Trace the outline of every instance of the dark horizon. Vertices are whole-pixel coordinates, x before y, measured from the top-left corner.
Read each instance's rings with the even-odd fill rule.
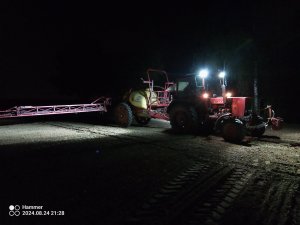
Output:
[[[163,69],[174,75],[196,72],[203,66],[216,70],[225,68],[228,72],[228,84],[235,88],[240,86],[237,95],[252,95],[252,78],[257,71],[260,97],[276,107],[283,117],[293,116],[293,121],[300,122],[300,118],[292,112],[298,85],[298,77],[299,65],[296,61],[299,41],[297,6],[293,3],[284,3],[274,2],[270,4],[258,2],[244,3],[204,3],[200,9],[198,5],[157,3],[136,5],[130,4],[103,5],[99,4],[70,5],[63,2],[54,1],[35,4],[15,2],[2,8],[0,25],[1,35],[1,69],[2,83],[0,91],[2,102],[28,101],[40,103],[44,100],[44,104],[59,98],[88,99],[98,95],[112,95],[119,93],[137,84],[141,76],[149,67]]]

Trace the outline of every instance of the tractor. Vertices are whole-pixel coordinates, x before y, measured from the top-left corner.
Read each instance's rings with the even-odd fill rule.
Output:
[[[153,118],[169,120],[173,131],[177,133],[189,133],[197,131],[207,134],[213,133],[221,135],[226,141],[233,142],[240,142],[244,139],[245,135],[250,135],[255,137],[259,137],[263,135],[267,126],[271,124],[273,129],[280,129],[283,121],[281,118],[276,118],[270,105],[263,109],[266,118],[259,116],[260,112],[252,110],[250,97],[232,97],[229,92],[226,92],[225,78],[225,72],[220,72],[219,77],[220,78],[221,94],[218,95],[207,90],[205,83],[205,79],[209,73],[205,70],[202,70],[199,75],[192,74],[182,77],[175,82],[169,82],[167,72],[153,69],[147,69],[147,80],[143,80],[143,84],[148,86],[137,90],[130,90],[123,96],[123,100],[115,107],[114,114],[114,118],[119,126],[126,127],[130,126],[134,118],[140,125],[145,125]],[[160,81],[160,85],[154,85],[154,81],[152,78],[154,74],[164,77],[164,81]]]
[[[170,89],[174,84],[174,82],[169,82],[168,75],[165,71],[153,69],[148,69],[146,73],[147,75],[146,81],[142,78],[143,87],[139,89],[131,89],[125,93],[123,97],[121,102],[114,108],[114,117],[117,124],[122,127],[127,127],[131,125],[134,119],[138,124],[142,125],[146,125],[153,118],[168,120],[167,108],[171,101]]]
[[[250,108],[251,98],[245,97],[231,97],[230,93],[226,92],[225,81],[224,83],[225,71],[219,74],[221,86],[221,96],[211,93],[206,89],[205,80],[208,74],[208,70],[203,70],[197,75],[189,75],[177,80],[172,93],[172,101],[168,106],[167,111],[172,129],[178,133],[183,133],[192,132],[198,130],[208,133],[215,132],[213,133],[221,134],[225,141],[234,142],[240,142],[244,139],[245,135],[249,135],[259,137],[263,135],[267,126],[271,124],[274,129],[279,129],[281,126],[282,118],[274,118],[274,112],[270,106],[267,106],[264,110],[267,114],[267,119],[265,120],[256,112]]]

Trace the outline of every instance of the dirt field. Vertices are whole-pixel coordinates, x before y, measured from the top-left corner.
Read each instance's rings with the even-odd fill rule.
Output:
[[[268,129],[262,139],[252,139],[248,137],[243,144],[239,145],[224,142],[221,137],[213,136],[204,137],[199,135],[175,135],[170,132],[169,122],[154,120],[146,127],[133,126],[126,129],[113,126],[94,124],[90,122],[79,121],[49,120],[45,121],[41,120],[14,123],[10,121],[0,122],[1,203],[0,224],[109,224],[113,225],[124,224],[175,225],[198,224],[244,224],[248,225],[257,224],[300,224],[300,125],[287,125],[281,132]],[[21,207],[19,216],[10,216],[10,205]],[[25,206],[43,206],[43,210],[21,209]]]

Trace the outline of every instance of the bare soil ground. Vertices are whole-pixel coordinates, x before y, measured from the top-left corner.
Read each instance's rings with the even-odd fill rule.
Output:
[[[37,120],[0,121],[0,163],[1,167],[0,224],[129,224],[174,225],[197,224],[262,224],[266,225],[287,224],[300,224],[300,125],[286,125],[282,131],[267,130],[264,136],[259,139],[249,137],[240,145],[225,142],[219,136],[181,135],[172,134],[168,122],[155,120],[145,127],[133,126],[129,128],[121,128],[111,125],[99,125],[83,118],[79,120]],[[43,206],[45,211],[64,211],[64,215],[22,215],[23,208],[20,216],[9,216],[9,205]]]

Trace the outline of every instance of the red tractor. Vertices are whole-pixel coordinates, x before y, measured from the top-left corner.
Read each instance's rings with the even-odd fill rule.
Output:
[[[282,118],[274,118],[274,112],[271,108],[271,106],[266,107],[267,117],[265,120],[250,108],[251,98],[243,97],[231,97],[226,91],[224,81],[225,72],[219,74],[221,81],[222,96],[218,97],[214,96],[210,97],[212,94],[207,91],[205,87],[205,79],[208,73],[208,72],[204,70],[198,75],[187,76],[181,79],[177,80],[176,85],[172,94],[173,99],[167,109],[170,119],[171,126],[173,130],[180,133],[184,133],[199,130],[210,132],[220,133],[226,141],[235,142],[241,142],[244,138],[246,134],[257,137],[262,136],[265,131],[266,126],[272,124],[274,129],[279,129],[281,126]]]
[[[164,71],[152,69],[147,69],[147,76],[146,80],[142,79],[144,86],[143,88],[136,90],[130,89],[123,97],[122,102],[118,104],[115,108],[114,113],[114,117],[117,124],[123,127],[127,127],[130,126],[134,118],[140,125],[145,125],[153,118],[168,120],[168,116],[166,112],[167,108],[171,101],[170,89],[175,83],[169,81],[167,73]]]

